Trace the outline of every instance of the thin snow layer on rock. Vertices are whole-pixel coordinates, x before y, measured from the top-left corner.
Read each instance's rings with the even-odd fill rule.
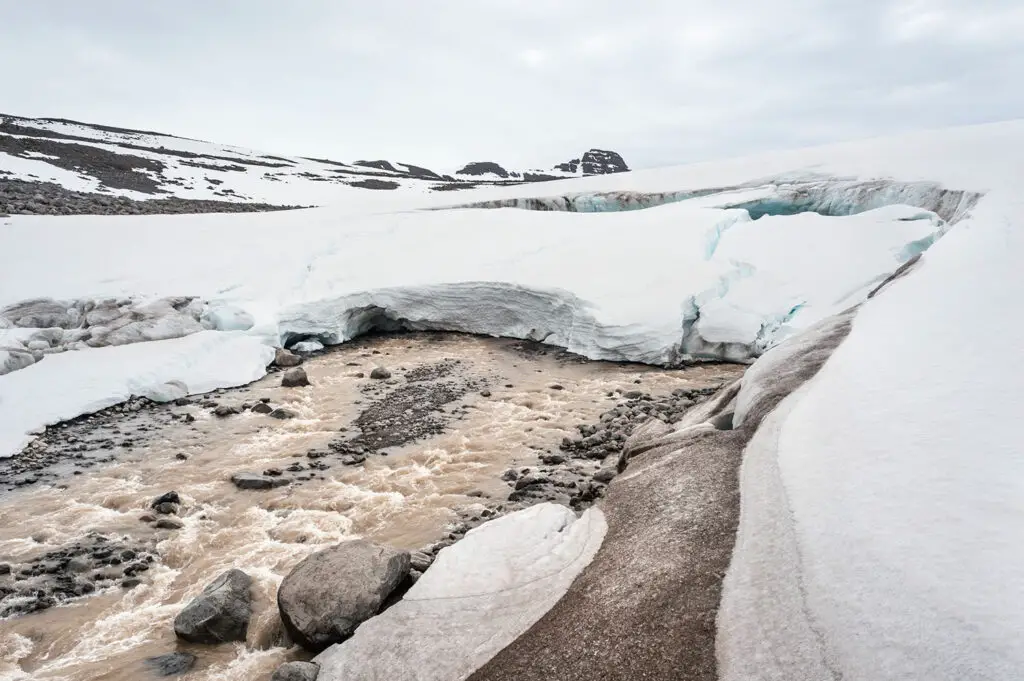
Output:
[[[726,581],[719,623],[719,660],[723,679],[822,679],[1016,680],[1024,666],[1024,572],[1020,529],[1024,524],[1024,466],[1016,424],[1024,410],[1024,372],[1011,359],[1024,347],[1024,324],[1018,312],[1024,291],[1019,265],[1024,255],[1024,237],[1019,218],[1024,206],[1018,194],[994,192],[979,203],[972,220],[960,223],[920,261],[911,274],[895,281],[862,307],[850,335],[819,374],[766,421],[747,451],[742,477],[743,509],[735,553]],[[950,308],[970,310],[970,323],[950,324]],[[755,390],[759,382],[745,383],[745,390]]]
[[[563,595],[579,572],[589,563],[600,546],[607,528],[601,510],[592,507],[579,518],[570,510],[554,504],[542,504],[503,517],[472,530],[462,541],[441,551],[436,560],[399,603],[361,625],[350,640],[333,646],[314,659],[320,666],[319,681],[458,681],[467,677],[538,620]]]
[[[176,394],[182,391],[175,381],[184,384],[191,393],[206,392],[218,388],[245,384],[262,377],[274,354],[273,348],[263,344],[256,338],[238,333],[205,331],[182,338],[56,354],[26,368],[0,377],[0,457],[11,456],[30,439],[30,433],[44,426],[112,406],[134,395]]]

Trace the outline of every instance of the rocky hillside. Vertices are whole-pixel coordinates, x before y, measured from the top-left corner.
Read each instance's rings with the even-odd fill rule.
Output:
[[[493,162],[472,162],[454,174],[438,172],[422,166],[389,160],[361,160],[343,162],[327,159],[270,155],[256,151],[153,132],[55,119],[37,119],[0,114],[0,214],[119,214],[258,211],[335,202],[353,190],[409,190],[421,192],[459,190],[484,185],[518,184],[629,170],[619,154],[594,149],[577,158],[547,170],[508,170]]]

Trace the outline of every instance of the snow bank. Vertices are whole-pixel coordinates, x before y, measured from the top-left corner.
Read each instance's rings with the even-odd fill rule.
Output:
[[[553,504],[542,504],[503,517],[471,530],[462,541],[441,551],[436,560],[399,603],[361,625],[351,639],[328,649],[313,661],[321,665],[319,681],[455,681],[466,678],[543,616],[565,592],[581,570],[589,564],[602,543],[607,528],[600,509],[590,508],[578,520],[572,510]]]
[[[0,377],[0,456],[8,456],[17,451],[30,439],[30,434],[41,427],[111,406],[136,395],[168,393],[165,383],[181,381],[191,393],[206,392],[218,388],[246,384],[261,377],[274,355],[274,350],[253,337],[238,333],[205,331],[182,338],[56,354],[26,368]]]
[[[847,679],[1016,680],[1024,667],[1024,573],[1020,529],[1024,524],[1024,464],[1015,423],[1024,410],[1024,371],[1011,361],[1024,345],[1024,323],[1019,313],[1024,287],[1018,268],[1024,253],[1020,193],[993,192],[977,206],[973,219],[961,223],[923,257],[913,273],[894,282],[862,308],[849,335],[818,375],[767,419],[747,450],[742,477],[743,509],[734,558],[727,577],[719,624],[719,660],[722,679]],[[741,415],[758,380],[744,381],[737,417]],[[969,311],[969,323],[950,323],[950,309]],[[778,361],[769,353],[760,362]]]

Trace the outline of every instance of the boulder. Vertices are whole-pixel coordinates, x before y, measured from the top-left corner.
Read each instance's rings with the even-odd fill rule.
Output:
[[[274,672],[270,681],[316,681],[320,668],[316,663],[296,661],[286,663],[279,666]]]
[[[233,406],[223,405],[218,405],[214,410],[214,414],[218,417],[224,418],[229,416],[239,414],[241,409]]]
[[[224,573],[211,583],[178,614],[174,621],[175,632],[179,639],[194,643],[215,643],[245,640],[252,611],[252,601],[250,591],[252,580],[247,574],[236,568]]]
[[[377,380],[387,379],[391,378],[392,374],[389,370],[383,367],[376,367],[371,371],[370,376],[371,379],[379,379]]]
[[[297,413],[286,408],[281,407],[272,410],[268,415],[273,418],[283,420],[295,418],[297,417]]]
[[[285,478],[262,475],[252,472],[243,472],[232,475],[231,481],[237,488],[245,490],[265,490],[285,486],[290,484],[290,479]]]
[[[296,367],[286,371],[282,377],[281,386],[288,388],[309,386],[310,382],[304,369],[300,367]]]
[[[278,366],[283,368],[296,367],[302,363],[302,358],[287,350],[282,348],[276,350],[274,363]]]
[[[177,504],[181,503],[180,495],[175,491],[172,490],[154,499],[151,503],[150,507],[155,509],[160,505],[166,503]]]
[[[298,564],[284,580],[278,591],[278,604],[282,620],[293,640],[311,651],[319,651],[350,636],[359,624],[377,614],[385,600],[406,577],[410,570],[410,553],[360,540],[352,540],[313,554]]]
[[[251,409],[252,413],[265,414],[269,414],[275,410],[270,406],[266,403],[262,402],[257,402]]]
[[[158,676],[175,676],[183,674],[189,671],[194,665],[196,661],[196,656],[190,653],[178,652],[168,654],[155,657],[150,657],[145,660],[146,665]]]

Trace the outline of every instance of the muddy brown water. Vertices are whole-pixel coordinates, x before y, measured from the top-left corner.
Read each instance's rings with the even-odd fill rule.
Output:
[[[0,621],[0,680],[131,681],[154,678],[144,659],[178,650],[196,654],[198,662],[182,681],[250,681],[268,678],[277,664],[303,656],[283,635],[275,604],[276,586],[296,563],[319,549],[356,536],[415,550],[444,536],[460,514],[507,496],[510,487],[499,478],[508,467],[536,465],[539,452],[556,451],[563,437],[574,435],[576,424],[593,422],[621,398],[613,391],[639,389],[658,397],[678,388],[714,386],[740,375],[741,366],[709,365],[679,371],[568,359],[561,353],[528,351],[513,341],[447,334],[415,334],[360,341],[305,361],[312,387],[281,389],[279,374],[215,396],[220,405],[265,399],[296,411],[299,417],[282,421],[248,412],[222,419],[197,404],[169,408],[193,414],[195,422],[176,420],[140,434],[139,446],[116,456],[115,462],[0,498],[0,562],[18,564],[81,539],[90,532],[154,544],[158,558],[136,589],[112,588],[44,611]],[[449,422],[444,432],[387,451],[389,456],[372,456],[361,466],[345,466],[325,457],[329,470],[305,472],[318,477],[269,491],[240,491],[229,482],[232,473],[309,463],[307,452],[328,446],[368,406],[378,385],[356,375],[383,364],[395,373],[390,385],[401,385],[410,370],[456,358],[466,379],[492,393],[484,398],[477,389],[443,408]],[[246,643],[203,646],[176,643],[171,621],[184,604],[220,573],[236,566],[253,576],[254,613]],[[154,498],[171,489],[182,495],[181,530],[159,530],[140,520]]]

